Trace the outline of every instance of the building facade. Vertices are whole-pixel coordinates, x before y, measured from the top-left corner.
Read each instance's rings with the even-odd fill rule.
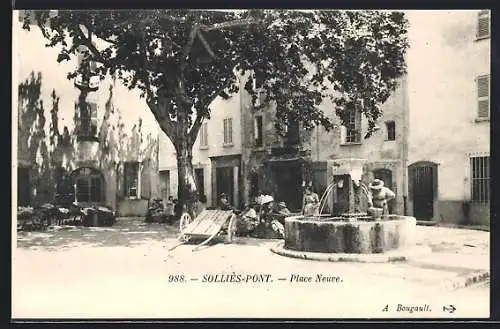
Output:
[[[293,211],[299,211],[302,206],[303,185],[312,185],[313,189],[320,197],[332,181],[333,173],[330,164],[340,159],[365,159],[363,183],[367,184],[374,178],[383,179],[386,185],[396,192],[397,198],[391,206],[393,213],[404,214],[406,191],[406,163],[408,119],[408,107],[406,78],[402,78],[395,92],[383,106],[383,116],[379,121],[380,128],[370,137],[365,140],[368,124],[358,109],[353,109],[349,122],[344,127],[335,113],[335,107],[329,100],[325,100],[320,106],[323,112],[333,120],[335,126],[333,130],[327,131],[321,127],[317,127],[310,131],[303,130],[299,122],[289,126],[285,136],[279,136],[274,129],[275,111],[273,105],[267,105],[257,110],[253,109],[248,92],[242,91],[245,99],[242,111],[243,117],[242,135],[246,137],[243,142],[244,158],[245,196],[248,200],[260,193],[272,194],[277,201],[284,201]],[[329,194],[326,211],[333,211],[338,203],[337,196],[343,192],[334,190]]]
[[[341,125],[331,102],[325,101],[321,106],[323,111],[336,122],[335,128],[328,132],[319,127],[307,132],[297,123],[288,127],[286,137],[278,136],[274,128],[275,111],[272,105],[264,104],[257,110],[251,105],[250,96],[243,87],[246,77],[242,77],[240,92],[229,100],[213,104],[212,118],[205,123],[193,150],[194,164],[199,171],[203,168],[203,188],[210,204],[215,205],[219,192],[229,193],[235,206],[250,201],[253,197],[262,193],[271,194],[279,201],[285,201],[293,211],[301,208],[303,184],[311,184],[320,197],[331,181],[332,171],[330,164],[340,159],[364,159],[362,182],[367,183],[378,177],[398,195],[390,206],[392,213],[412,215],[421,220],[476,224],[489,223],[489,175],[490,15],[488,11],[408,11],[410,48],[407,53],[408,73],[400,79],[398,88],[383,105],[383,115],[378,122],[379,129],[368,139],[364,138],[367,128],[366,119],[354,110],[345,126]],[[174,151],[170,145],[170,150],[160,157],[160,161],[171,161],[159,167],[175,170]],[[335,209],[337,195],[334,191],[328,201],[328,208]],[[176,174],[170,173],[172,189],[176,194]],[[226,137],[230,129],[232,137]]]
[[[33,205],[51,202],[66,204],[73,202],[108,205],[117,210],[118,216],[144,216],[150,198],[159,195],[157,155],[158,151],[157,126],[152,115],[138,94],[129,91],[109,77],[102,81],[98,78],[90,81],[91,89],[82,101],[80,88],[82,81],[82,76],[70,81],[66,78],[66,74],[82,63],[81,56],[73,61],[56,63],[58,49],[44,47],[46,42],[37,28],[27,31],[22,29],[22,16],[18,16],[14,21],[13,69],[14,83],[19,88],[14,103],[18,110],[14,118],[17,122],[18,128],[15,133],[13,150],[17,150],[17,177],[18,205]],[[13,15],[20,15],[18,10]]]
[[[489,153],[490,147],[490,11],[466,10],[462,11],[408,11],[410,23],[409,35],[411,47],[408,54],[408,84],[410,96],[410,123],[408,171],[409,175],[409,213],[420,219],[432,219],[436,221],[473,224],[488,224],[490,191],[489,185],[490,169]]]

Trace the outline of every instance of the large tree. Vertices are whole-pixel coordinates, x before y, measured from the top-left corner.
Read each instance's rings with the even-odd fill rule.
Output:
[[[172,142],[176,150],[179,180],[179,199],[190,204],[196,197],[192,163],[192,149],[202,122],[210,117],[210,105],[217,96],[227,97],[239,89],[238,77],[247,72],[253,73],[245,86],[255,102],[257,90],[264,95],[267,101],[276,104],[276,129],[281,133],[289,122],[301,121],[307,130],[319,124],[330,130],[334,122],[318,107],[324,98],[332,98],[336,107],[336,112],[343,121],[348,105],[359,104],[369,123],[368,137],[372,132],[381,113],[380,105],[385,102],[406,70],[404,57],[407,47],[407,21],[403,13],[387,11],[291,10],[251,10],[231,11],[165,9],[133,11],[111,10],[59,11],[56,16],[47,11],[36,11],[34,17],[50,47],[60,47],[59,61],[70,58],[81,44],[89,49],[89,59],[101,64],[98,69],[103,78],[107,74],[116,75],[129,89],[138,88],[162,129]],[[24,27],[29,28],[29,19],[27,15]],[[67,78],[76,76],[74,71]]]

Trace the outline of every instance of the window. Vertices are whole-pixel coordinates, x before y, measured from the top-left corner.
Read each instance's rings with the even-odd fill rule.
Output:
[[[489,166],[490,162],[489,156],[482,156],[480,157],[471,157],[471,198],[472,202],[479,203],[488,203],[490,196],[490,170]]]
[[[90,168],[80,168],[72,173],[76,187],[76,200],[79,202],[104,202],[104,194],[103,190],[104,186],[104,180],[102,175],[97,171]]]
[[[208,148],[208,124],[209,123],[205,122],[201,125],[199,132],[200,143],[199,144],[200,148]]]
[[[94,103],[86,103],[86,106],[80,107],[79,115],[80,113],[79,119],[78,136],[81,141],[81,139],[96,138],[97,136],[97,129],[98,125],[97,118],[97,112],[98,106]]]
[[[361,142],[361,128],[360,130],[361,122],[361,112],[358,110],[353,108],[348,111],[347,115],[347,119],[344,125],[342,140],[344,144],[348,144],[359,143]]]
[[[387,121],[386,124],[387,137],[387,141],[395,141],[396,139],[396,130],[395,121]]]
[[[263,145],[263,123],[262,116],[260,115],[258,115],[254,117],[254,136],[255,146],[258,147],[262,147]]]
[[[480,39],[489,38],[490,36],[490,15],[488,10],[484,10],[479,13],[478,17],[477,34],[477,38]]]
[[[124,181],[125,179],[124,185],[125,189],[126,197],[133,198],[140,198],[139,187],[139,177],[140,179],[139,170],[139,162],[125,162],[124,165],[124,174],[125,172]]]
[[[233,141],[232,122],[232,118],[227,118],[223,120],[223,124],[224,140],[224,145],[232,145]]]
[[[168,170],[164,170],[160,171],[160,181],[161,191],[161,195],[164,200],[167,200],[170,195],[171,195],[170,190],[170,171]]]
[[[490,84],[490,79],[489,75],[483,75],[485,76],[480,76],[476,79],[477,85],[478,109],[477,115],[479,119],[488,119],[490,115],[490,102],[489,98]]]

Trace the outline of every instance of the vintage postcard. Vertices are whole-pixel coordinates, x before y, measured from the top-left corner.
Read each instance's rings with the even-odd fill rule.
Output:
[[[489,10],[216,10],[150,9],[146,10],[15,10],[13,21],[12,185],[13,195],[12,304],[12,319],[270,319],[371,319],[489,318],[490,309],[489,225],[490,221],[490,57],[491,19]]]

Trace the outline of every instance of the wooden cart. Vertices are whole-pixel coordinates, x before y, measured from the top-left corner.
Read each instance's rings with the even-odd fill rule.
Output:
[[[222,236],[224,232],[226,242],[232,242],[236,229],[236,216],[232,210],[204,210],[194,219],[187,213],[182,214],[180,221],[180,230],[179,241],[181,241],[169,250],[172,250],[185,243],[192,241],[203,241],[195,247],[193,251],[208,243],[215,238]]]

